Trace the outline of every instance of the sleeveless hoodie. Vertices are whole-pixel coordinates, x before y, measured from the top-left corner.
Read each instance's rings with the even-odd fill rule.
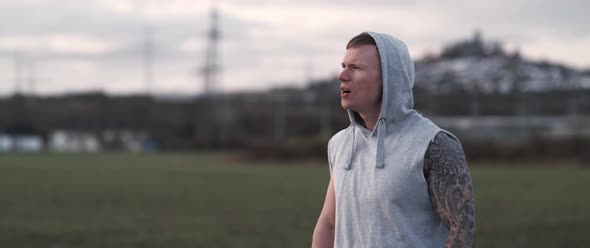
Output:
[[[348,109],[350,126],[334,135],[328,143],[328,157],[336,198],[335,247],[364,247],[369,248],[388,247],[444,247],[448,234],[448,228],[435,213],[431,202],[423,172],[424,156],[430,142],[441,129],[413,109],[413,100],[414,66],[406,46],[403,42],[389,35],[369,32],[376,42],[382,69],[383,93],[379,119],[373,131],[367,129],[356,120],[355,113]]]

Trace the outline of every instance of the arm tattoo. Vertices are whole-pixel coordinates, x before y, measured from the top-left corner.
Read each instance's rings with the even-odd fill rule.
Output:
[[[449,232],[446,247],[474,247],[475,225],[475,213],[473,192],[470,175],[462,148],[458,141],[443,132],[439,132],[430,144],[424,158],[424,172],[428,185],[428,189],[435,212],[445,224],[449,226]]]

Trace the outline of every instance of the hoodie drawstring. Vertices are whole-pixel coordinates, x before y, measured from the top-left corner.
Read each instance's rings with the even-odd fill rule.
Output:
[[[349,159],[347,163],[346,163],[344,168],[347,170],[350,170],[351,168],[351,167],[353,156],[355,145],[355,139],[356,127],[354,123],[351,123],[352,129],[352,138],[350,151],[349,155]]]
[[[377,129],[377,137],[376,160],[376,168],[384,168],[385,163],[384,144],[385,137],[387,128],[386,127],[386,122],[384,118],[380,118],[378,122]],[[350,148],[349,157],[347,162],[344,168],[349,171],[351,168],[353,157],[355,147],[356,125],[353,123],[351,123],[352,129],[352,138]]]
[[[384,168],[385,163],[384,154],[384,141],[386,133],[386,123],[385,118],[380,118],[378,122],[377,138],[376,159],[376,167],[379,168]]]

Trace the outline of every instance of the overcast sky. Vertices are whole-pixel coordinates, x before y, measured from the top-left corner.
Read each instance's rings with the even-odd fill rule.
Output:
[[[258,90],[281,86],[303,86],[307,80],[332,77],[338,73],[346,42],[353,36],[367,30],[389,33],[405,41],[414,57],[419,58],[428,52],[435,53],[450,42],[470,38],[475,29],[481,30],[484,38],[502,41],[509,50],[519,49],[525,57],[563,63],[582,69],[590,69],[590,25],[587,12],[590,7],[590,0],[498,0],[494,1],[442,0],[411,1],[375,0],[370,1],[334,0],[226,0],[218,1],[222,39],[220,45],[220,60],[223,70],[222,81],[215,87],[221,91]],[[197,69],[203,66],[209,10],[213,1],[181,0],[44,0],[0,0],[0,95],[12,94],[15,90],[15,82],[20,82],[25,91],[46,94],[100,90],[117,94],[145,92],[143,54],[147,26],[151,27],[153,40],[153,92],[194,94],[202,91],[203,80]]]

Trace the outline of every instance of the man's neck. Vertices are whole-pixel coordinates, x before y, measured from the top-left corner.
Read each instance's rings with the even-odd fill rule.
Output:
[[[375,127],[377,123],[377,121],[379,117],[379,113],[377,112],[378,113],[368,114],[359,113],[360,118],[361,118],[364,123],[364,126],[368,129],[372,131]]]

